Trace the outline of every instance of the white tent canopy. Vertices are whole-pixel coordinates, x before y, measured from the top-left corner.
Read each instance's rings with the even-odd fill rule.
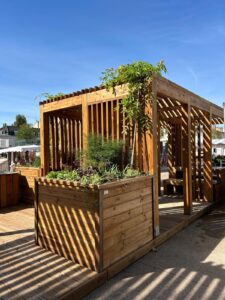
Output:
[[[225,139],[213,139],[212,142],[213,145],[221,145],[225,146]]]
[[[0,154],[6,153],[23,152],[27,152],[27,151],[31,152],[32,151],[36,151],[36,152],[40,151],[40,146],[34,145],[25,145],[23,146],[19,146],[6,148],[4,149],[0,149]]]

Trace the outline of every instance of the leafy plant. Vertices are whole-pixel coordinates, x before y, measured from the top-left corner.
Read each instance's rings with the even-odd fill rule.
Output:
[[[128,88],[128,92],[127,96],[122,99],[122,109],[125,114],[127,121],[132,120],[133,127],[132,132],[133,139],[132,152],[130,164],[133,166],[134,158],[135,143],[136,131],[138,127],[139,132],[144,132],[151,128],[151,118],[148,113],[146,113],[145,107],[150,104],[153,96],[151,86],[152,79],[154,75],[161,76],[162,72],[166,73],[167,71],[163,61],[161,61],[154,66],[146,62],[138,61],[130,64],[121,65],[117,68],[111,68],[107,69],[103,72],[101,77],[102,83],[108,90],[112,89],[114,94],[116,94],[116,86],[126,84]],[[126,133],[128,129],[127,124],[122,130]]]
[[[49,179],[55,179],[64,180],[75,181],[80,182],[83,186],[90,185],[98,185],[103,183],[116,181],[125,178],[129,178],[138,176],[145,175],[145,174],[133,169],[130,167],[126,167],[124,171],[121,172],[116,165],[111,166],[107,168],[108,169],[100,170],[96,170],[92,168],[89,168],[85,170],[79,169],[71,171],[51,171],[46,177]]]
[[[127,166],[123,171],[123,177],[125,178],[129,178],[136,177],[141,175],[141,172],[137,171],[139,170],[134,169],[129,166]]]
[[[36,157],[32,164],[33,167],[40,167],[41,161],[40,162],[40,157]]]
[[[118,141],[110,139],[108,140],[104,138],[101,136],[94,135],[90,135],[89,137],[88,135],[88,142],[87,149],[83,154],[84,159],[82,160],[85,162],[84,166],[91,166],[94,168],[104,169],[111,165],[119,163],[121,159],[123,143],[122,141]]]

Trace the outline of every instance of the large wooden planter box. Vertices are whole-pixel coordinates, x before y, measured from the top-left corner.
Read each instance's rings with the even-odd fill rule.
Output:
[[[1,208],[18,204],[19,198],[19,175],[16,173],[2,173],[4,174],[0,174],[0,208]]]
[[[73,182],[54,180],[48,180],[44,178],[36,178],[36,184],[35,216],[36,220],[36,240],[37,244],[91,269],[100,272],[144,245],[153,239],[152,182],[152,176],[144,176],[101,185],[97,187],[83,187],[78,184]]]
[[[30,167],[22,167],[17,166],[19,167],[15,167],[15,172],[19,173],[20,175],[19,179],[20,193],[20,200],[24,202],[33,204],[34,203],[35,193],[35,185],[34,178],[36,177],[40,177],[41,175],[41,170],[40,168]]]

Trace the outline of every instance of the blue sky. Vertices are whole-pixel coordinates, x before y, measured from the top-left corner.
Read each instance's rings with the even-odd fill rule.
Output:
[[[87,1],[65,0],[40,0],[36,1],[26,0],[0,0],[0,7],[1,14],[0,23],[0,126],[2,122],[12,123],[17,113],[25,114],[29,122],[33,122],[39,118],[38,101],[36,97],[45,91],[53,94],[60,92],[68,93],[98,84],[101,73],[105,68],[127,63],[137,60],[145,60],[154,64],[161,59],[165,61],[168,71],[167,78],[220,105],[225,101],[225,2],[208,0],[191,1],[171,0],[164,1],[138,0]]]

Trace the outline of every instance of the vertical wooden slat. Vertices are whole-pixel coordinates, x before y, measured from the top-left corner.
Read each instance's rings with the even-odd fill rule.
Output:
[[[213,200],[213,192],[212,171],[212,153],[211,151],[212,147],[212,143],[211,138],[212,140],[211,125],[211,115],[212,114],[204,112],[203,132],[203,149],[204,153],[203,160],[204,158],[203,165],[204,166],[203,173],[204,182],[203,185],[203,201],[205,202],[209,202]]]
[[[198,196],[200,201],[202,194],[202,184],[201,182],[202,176],[201,172],[202,174],[201,158],[201,121],[199,118],[198,127],[198,136],[197,134],[198,142]]]
[[[113,141],[114,139],[114,108],[113,101],[111,101],[111,135]]]
[[[96,134],[99,135],[99,113],[98,104],[96,104]]]
[[[82,96],[82,134],[81,141],[83,149],[86,150],[87,148],[88,129],[88,109],[87,98],[87,94]],[[79,127],[81,127],[80,125]],[[81,147],[80,148],[81,150]]]
[[[61,169],[63,168],[64,160],[65,153],[64,148],[65,150],[64,145],[64,119],[62,118],[60,118],[60,142],[61,158]]]
[[[108,105],[109,107],[109,103],[107,100],[106,105],[106,138],[108,141],[109,137],[109,110]]]
[[[60,168],[60,159],[59,144],[59,132],[58,119],[56,116],[55,121],[55,138],[56,150],[55,148],[56,152],[56,169],[59,170]]]
[[[103,101],[101,104],[101,111],[100,115],[101,121],[101,132],[102,138],[104,141],[104,114],[103,105]]]
[[[40,110],[40,140],[41,158],[41,164],[42,174],[45,175],[49,172],[49,162],[50,158],[49,139],[50,141],[49,132],[49,118],[48,114],[43,112],[43,108],[41,105]]]
[[[71,120],[71,131],[72,147],[72,158],[74,161],[76,157],[75,146],[75,121],[73,120]]]
[[[68,121],[66,117],[64,120],[64,145],[65,155],[65,159],[64,163],[68,164]]]
[[[50,122],[51,126],[51,164],[52,170],[55,170],[56,169],[55,152],[55,131],[54,118],[52,115],[50,118],[51,120],[51,124]]]
[[[72,163],[72,132],[71,125],[71,121],[72,120],[68,119],[68,142],[69,156],[68,154],[69,159],[68,161],[71,166]]]
[[[92,136],[94,133],[94,109],[92,104],[91,106],[91,130]]]
[[[183,188],[184,210],[184,214],[190,215],[192,212],[192,178],[191,157],[191,113],[190,106],[189,104],[187,105],[183,105],[182,110],[182,145],[183,157],[182,155],[183,160],[182,164],[183,168]]]
[[[117,100],[116,103],[116,126],[117,136],[117,140],[121,139],[120,138],[120,109],[119,100]]]
[[[84,147],[82,144],[82,124],[80,120],[79,123],[79,149],[81,152],[82,149],[82,145]],[[87,143],[86,146],[87,148]]]
[[[78,127],[78,123],[79,122],[75,121],[75,146],[76,152],[77,152],[79,148],[78,141],[79,136]]]
[[[158,137],[157,122],[158,118],[157,99],[157,88],[154,81],[153,81],[152,86],[152,98],[153,96],[152,103],[152,146],[153,148],[151,153],[153,157],[153,196],[154,216],[154,236],[158,236],[160,232],[159,223],[159,210],[158,189],[158,154],[157,149],[158,141]]]

